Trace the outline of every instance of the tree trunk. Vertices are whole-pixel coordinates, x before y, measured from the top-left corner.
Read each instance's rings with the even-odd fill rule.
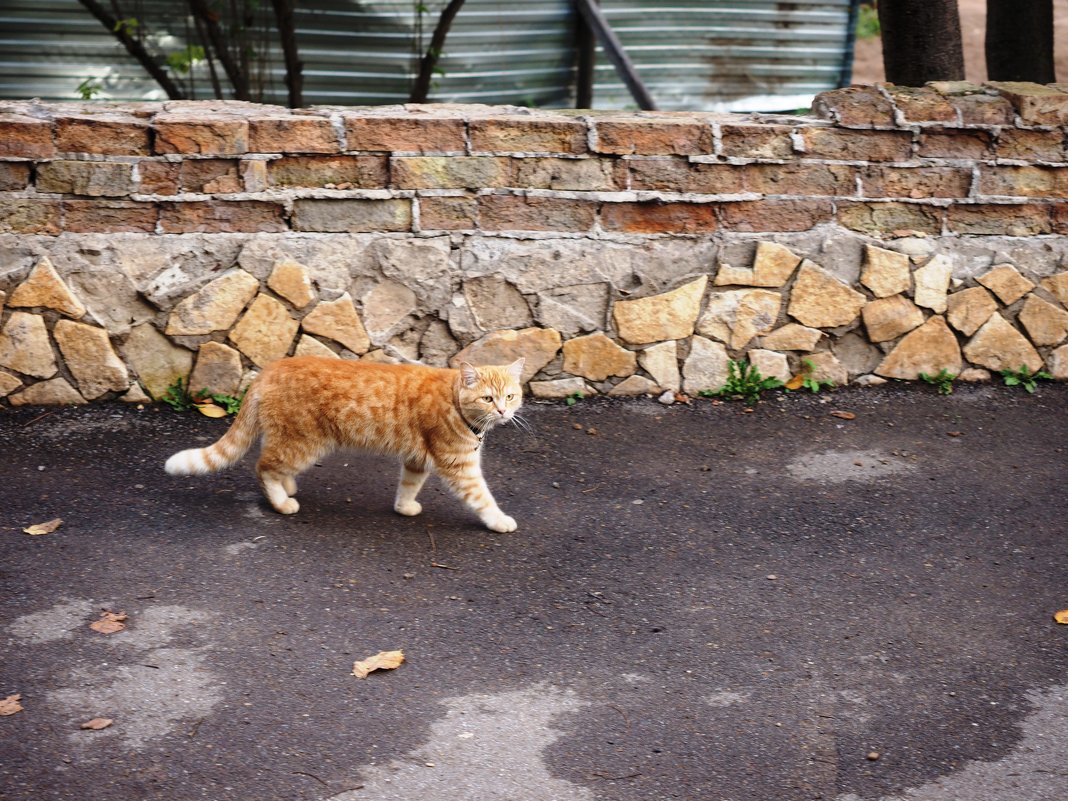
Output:
[[[423,103],[427,100],[433,75],[444,48],[445,41],[454,19],[464,3],[464,0],[451,0],[442,12],[432,35],[431,41],[425,55],[420,62],[419,72],[409,98],[409,102],[416,103]]]
[[[877,9],[882,33],[884,67],[887,81],[902,86],[921,86],[930,80],[964,80],[964,63],[959,14],[956,0],[879,0]]]
[[[290,108],[299,108],[303,106],[302,88],[303,84],[303,79],[302,75],[303,63],[299,58],[297,46],[295,25],[293,17],[295,0],[272,0],[273,4],[277,27],[285,62],[286,72],[286,82],[288,93],[288,104]]]
[[[985,43],[985,54],[989,79],[1000,81],[1031,81],[1039,83],[1051,83],[1055,81],[1054,60],[1053,0],[987,0],[987,19]]]

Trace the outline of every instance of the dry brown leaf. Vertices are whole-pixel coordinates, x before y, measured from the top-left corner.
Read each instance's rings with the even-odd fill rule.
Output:
[[[99,633],[108,634],[116,633],[126,628],[124,621],[129,617],[124,613],[115,613],[108,611],[103,611],[100,616],[101,619],[94,622],[88,626]]]
[[[1060,624],[1068,625],[1068,609],[1057,611],[1053,616],[1055,621]]]
[[[113,721],[112,719],[100,718],[95,718],[81,724],[80,728],[84,730],[101,730],[107,728],[112,725]]]
[[[34,536],[49,534],[55,531],[63,522],[61,518],[55,518],[55,519],[42,523],[32,525],[23,529],[24,533]]]
[[[227,412],[221,407],[213,403],[212,402],[195,404],[196,407],[201,414],[213,418],[221,418],[227,416]]]
[[[804,374],[799,374],[792,377],[789,381],[785,383],[784,388],[791,390],[798,390],[803,386],[804,378]]]
[[[352,674],[358,678],[364,678],[370,673],[377,670],[392,670],[400,666],[405,660],[403,650],[383,651],[369,658],[355,662],[353,666]]]
[[[830,412],[830,415],[844,420],[852,420],[856,418],[856,414],[848,411],[835,410]]]
[[[19,702],[21,698],[21,694],[12,694],[3,699],[0,699],[0,716],[10,716],[24,710]]]
[[[948,436],[953,437],[957,437],[961,436],[963,432],[959,431],[948,431],[950,432],[946,432]]]

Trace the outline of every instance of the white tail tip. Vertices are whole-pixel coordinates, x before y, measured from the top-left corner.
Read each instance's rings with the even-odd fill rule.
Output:
[[[171,456],[165,463],[165,471],[171,475],[181,475],[202,474],[212,472],[202,454],[203,448],[183,450]]]

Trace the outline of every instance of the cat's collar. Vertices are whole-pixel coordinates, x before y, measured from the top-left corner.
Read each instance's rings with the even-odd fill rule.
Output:
[[[481,430],[477,428],[465,419],[463,420],[470,431],[478,440],[480,446],[482,442],[486,433],[486,430]]]

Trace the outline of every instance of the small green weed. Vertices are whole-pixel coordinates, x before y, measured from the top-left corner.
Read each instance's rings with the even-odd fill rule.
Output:
[[[856,26],[856,38],[860,40],[874,38],[881,36],[881,28],[876,7],[874,2],[861,3],[859,7]]]
[[[1020,386],[1029,393],[1034,393],[1037,386],[1037,380],[1051,380],[1052,376],[1048,373],[1042,370],[1038,370],[1031,372],[1025,365],[1021,365],[1017,370],[1007,369],[999,371],[1006,386]]]
[[[782,381],[773,377],[763,377],[755,366],[745,361],[737,361],[732,359],[728,363],[728,376],[726,384],[718,392],[710,393],[720,397],[731,398],[739,398],[751,405],[759,402],[761,394],[767,390],[780,388],[784,385]]]
[[[955,374],[950,373],[947,369],[943,368],[937,375],[933,376],[923,372],[919,372],[919,378],[929,384],[936,386],[939,394],[944,395],[949,395],[953,393],[953,381],[957,378]]]
[[[581,392],[574,392],[569,395],[565,398],[565,402],[568,407],[573,406],[580,400],[584,399],[584,394]]]
[[[176,411],[183,412],[198,408],[203,411],[203,407],[214,404],[224,411],[226,415],[232,415],[238,412],[247,391],[247,387],[240,395],[236,397],[220,393],[214,393],[205,387],[194,393],[189,392],[187,382],[182,378],[178,378],[175,383],[169,386],[160,400]]]
[[[194,407],[194,401],[188,390],[185,379],[179,377],[173,384],[168,387],[166,391],[160,399],[164,403],[171,407],[174,411],[181,412],[188,411]]]
[[[98,83],[96,78],[92,77],[84,79],[76,88],[76,91],[82,100],[92,100],[98,94],[103,91],[103,87]]]
[[[826,388],[835,388],[835,382],[825,379],[816,378],[813,374],[816,368],[814,363],[809,359],[802,359],[802,372],[785,385],[788,390],[799,389],[806,389],[813,393],[817,393]]]

